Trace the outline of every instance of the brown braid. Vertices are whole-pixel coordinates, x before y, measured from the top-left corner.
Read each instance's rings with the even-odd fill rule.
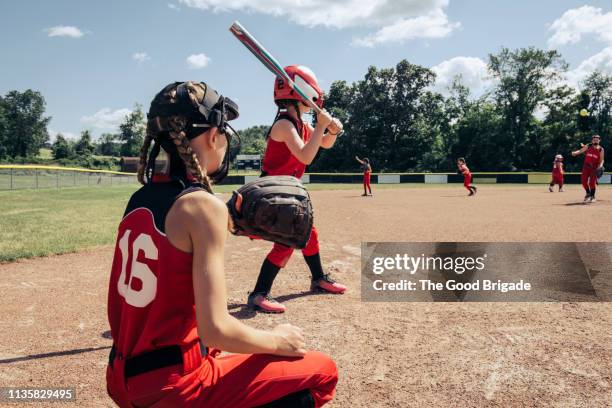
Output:
[[[142,146],[140,152],[140,157],[138,169],[137,174],[137,178],[140,183],[144,185],[146,183],[145,176],[147,165],[148,152],[152,141],[154,140],[153,129],[148,124],[146,130],[146,135]]]
[[[195,177],[198,182],[200,182],[209,193],[213,193],[210,181],[204,170],[203,170],[195,153],[192,149],[184,131],[178,132],[170,131],[169,134],[171,139],[175,145],[178,153],[190,173]]]

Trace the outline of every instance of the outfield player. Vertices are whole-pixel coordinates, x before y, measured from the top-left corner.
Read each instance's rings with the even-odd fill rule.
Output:
[[[552,175],[552,179],[549,186],[549,192],[553,192],[554,185],[559,185],[559,192],[563,192],[564,178],[564,172],[563,155],[557,154],[553,163]]]
[[[469,196],[475,195],[477,191],[477,187],[471,184],[472,180],[472,176],[470,171],[466,164],[466,160],[462,157],[457,160],[457,164],[459,171],[464,177],[464,186],[469,192]]]
[[[573,157],[583,154],[585,154],[584,162],[581,174],[581,181],[586,193],[584,200],[585,203],[595,202],[595,197],[597,182],[597,174],[599,169],[603,169],[604,161],[604,150],[600,143],[600,136],[596,134],[592,138],[591,142],[587,145],[582,144],[580,149],[572,152]]]
[[[287,175],[301,178],[305,171],[306,166],[312,162],[320,148],[330,149],[334,144],[338,135],[342,130],[342,124],[323,110],[317,116],[316,126],[314,128],[307,122],[302,120],[302,115],[312,111],[291,88],[280,78],[276,78],[274,86],[274,100],[278,109],[277,114],[267,136],[267,145],[262,164],[262,176]],[[248,306],[255,310],[271,313],[281,313],[286,310],[285,306],[271,297],[270,293],[274,280],[281,268],[285,267],[294,249],[275,243],[262,265],[254,290],[248,295]],[[317,228],[313,227],[310,239],[302,253],[311,273],[311,290],[337,294],[346,292],[346,286],[336,282],[323,269],[320,256]],[[308,67],[292,65],[284,68],[287,73],[295,83],[303,89],[314,102],[321,106],[323,102],[323,94],[312,71]]]
[[[113,341],[107,369],[107,392],[120,407],[304,407],[321,406],[333,398],[338,372],[332,359],[322,353],[306,351],[302,331],[293,325],[282,324],[271,330],[258,330],[245,325],[228,313],[224,269],[224,251],[229,220],[227,206],[213,194],[211,185],[226,177],[229,161],[228,149],[232,138],[228,121],[238,117],[238,107],[230,100],[219,95],[204,83],[171,83],[155,97],[149,110],[146,137],[141,151],[138,180],[145,185],[131,196],[119,228],[108,292],[108,315]],[[154,174],[155,159],[161,148],[168,154],[169,162],[164,174]],[[219,357],[219,348],[234,354]],[[148,158],[151,141],[155,143]]]
[[[362,161],[357,155],[356,159],[362,166],[363,176],[363,180],[364,194],[361,196],[373,196],[371,189],[371,175],[372,169],[368,158],[364,158]]]

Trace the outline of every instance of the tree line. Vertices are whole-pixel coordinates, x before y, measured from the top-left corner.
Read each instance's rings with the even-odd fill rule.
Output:
[[[441,172],[454,171],[456,158],[465,156],[472,171],[519,171],[549,170],[554,154],[563,154],[568,168],[573,171],[580,167],[580,160],[571,158],[568,152],[589,141],[593,133],[601,134],[604,146],[612,135],[612,76],[599,72],[591,72],[576,89],[563,80],[568,65],[557,51],[531,47],[512,50],[505,48],[488,56],[488,70],[492,85],[481,95],[473,95],[460,76],[456,77],[445,93],[434,91],[436,75],[432,70],[403,60],[390,68],[369,67],[363,78],[355,82],[334,81],[326,98],[326,108],[344,123],[345,133],[337,142],[333,149],[321,151],[309,170],[322,172],[353,171],[357,170],[356,155],[369,158],[376,172]],[[51,118],[44,116],[45,99],[36,91],[28,90],[22,93],[11,91],[0,99],[0,161],[29,161],[48,140],[47,124]],[[94,142],[89,131],[83,131],[78,140],[68,140],[58,133],[52,147],[55,160],[74,161],[87,167],[95,166],[92,156],[137,156],[144,136],[145,114],[137,104],[131,114],[127,116],[116,134],[105,133]],[[243,154],[264,154],[268,125],[260,125],[241,130]],[[580,115],[581,110],[586,110],[587,116]]]

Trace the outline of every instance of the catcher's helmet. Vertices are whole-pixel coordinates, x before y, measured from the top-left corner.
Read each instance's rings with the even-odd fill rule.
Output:
[[[284,70],[300,89],[304,91],[307,96],[321,108],[323,105],[323,92],[319,86],[315,74],[307,67],[299,65],[292,65],[284,68]],[[274,101],[287,100],[294,100],[301,101],[302,99],[297,93],[286,84],[284,79],[278,77],[275,79],[274,90]]]
[[[556,160],[562,161],[563,160],[563,156],[561,154],[557,154],[555,157],[555,161]]]

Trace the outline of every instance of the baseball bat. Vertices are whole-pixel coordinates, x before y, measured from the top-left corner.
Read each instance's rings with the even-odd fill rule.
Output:
[[[321,108],[308,97],[303,90],[299,88],[284,70],[278,61],[236,20],[229,28],[232,33],[254,56],[258,58],[260,62],[274,74],[278,77],[283,79],[288,85],[292,89],[301,97],[304,102],[318,114],[321,112]]]

